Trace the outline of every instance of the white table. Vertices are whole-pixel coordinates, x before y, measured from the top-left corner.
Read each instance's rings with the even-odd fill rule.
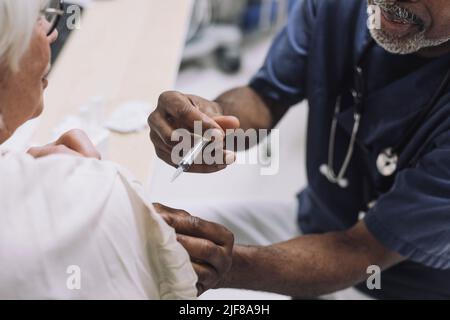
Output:
[[[120,103],[131,100],[141,100],[155,106],[160,93],[173,87],[178,70],[188,26],[191,8],[191,0],[103,0],[94,2],[84,12],[80,30],[74,31],[57,61],[50,77],[50,84],[46,93],[46,109],[40,118],[32,142],[43,144],[51,140],[51,132],[65,116],[78,113],[78,108],[94,96],[101,95],[106,98],[108,113],[112,112]],[[109,159],[119,163],[129,169],[142,181],[148,178],[154,157],[154,150],[146,132],[123,135],[113,133],[109,144]]]

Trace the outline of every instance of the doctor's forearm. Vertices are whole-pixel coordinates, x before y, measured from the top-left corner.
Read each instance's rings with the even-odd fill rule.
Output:
[[[399,255],[388,251],[376,242],[362,240],[347,232],[339,232],[317,235],[303,236],[287,242],[267,247],[236,247],[234,252],[232,268],[223,283],[223,287],[240,288],[267,291],[302,298],[312,298],[337,291],[357,284],[365,280],[368,276],[366,272],[368,266],[377,265],[385,269],[403,260]]]

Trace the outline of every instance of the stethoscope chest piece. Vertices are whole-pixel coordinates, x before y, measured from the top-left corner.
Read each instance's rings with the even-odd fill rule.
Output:
[[[377,168],[379,172],[382,176],[388,177],[393,175],[396,172],[398,164],[398,155],[390,148],[388,148],[381,152],[378,157],[376,162]]]

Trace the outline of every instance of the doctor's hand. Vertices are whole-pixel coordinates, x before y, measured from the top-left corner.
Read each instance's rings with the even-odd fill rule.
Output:
[[[57,141],[41,147],[34,147],[29,149],[27,153],[36,158],[40,158],[52,155],[59,154],[63,154],[76,156],[89,158],[102,159],[100,154],[95,147],[88,137],[82,130],[75,129],[69,131],[61,136]]]
[[[160,204],[154,204],[155,210],[160,214],[167,224],[174,228],[177,234],[177,239],[186,250],[189,253],[193,267],[198,277],[197,289],[199,295],[210,289],[217,288],[231,268],[232,260],[232,252],[234,244],[234,236],[229,230],[222,226],[214,223],[208,222],[196,217],[192,216],[185,211],[170,208]]]
[[[150,137],[154,145],[158,157],[170,165],[176,167],[179,163],[173,163],[172,151],[179,141],[172,141],[172,135],[176,129],[185,129],[194,134],[194,123],[198,121],[202,124],[202,135],[208,130],[215,130],[213,136],[224,140],[226,129],[238,129],[240,125],[239,121],[236,117],[223,115],[222,109],[218,103],[206,100],[200,97],[191,95],[186,95],[178,92],[170,91],[162,94],[159,98],[156,110],[149,116],[148,121],[151,130]],[[221,150],[221,154],[216,158],[224,160],[219,163],[215,163],[211,165],[203,164],[195,164],[191,167],[190,172],[201,173],[209,173],[219,171],[225,169],[227,165],[235,161],[235,155],[233,151],[225,150]]]

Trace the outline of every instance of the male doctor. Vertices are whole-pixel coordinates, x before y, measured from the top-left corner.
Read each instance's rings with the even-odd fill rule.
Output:
[[[264,65],[247,86],[231,90],[212,101],[175,92],[163,93],[156,110],[150,117],[151,137],[160,158],[171,164],[172,132],[178,128],[192,128],[194,120],[201,120],[205,128],[228,129],[269,129],[274,127],[290,107],[307,98],[310,107],[307,146],[308,187],[299,194],[297,206],[249,204],[208,209],[205,216],[216,223],[193,217],[189,213],[159,205],[158,210],[179,235],[178,239],[190,254],[193,265],[199,277],[198,288],[200,294],[209,288],[229,287],[261,290],[299,297],[312,298],[351,287],[362,296],[384,299],[397,298],[450,298],[450,0],[303,0],[296,3],[287,25],[274,41]],[[367,270],[371,265],[381,268],[381,289],[366,286]],[[368,6],[380,15],[381,25],[367,28]],[[193,166],[192,172],[213,172],[226,167],[219,164]]]

